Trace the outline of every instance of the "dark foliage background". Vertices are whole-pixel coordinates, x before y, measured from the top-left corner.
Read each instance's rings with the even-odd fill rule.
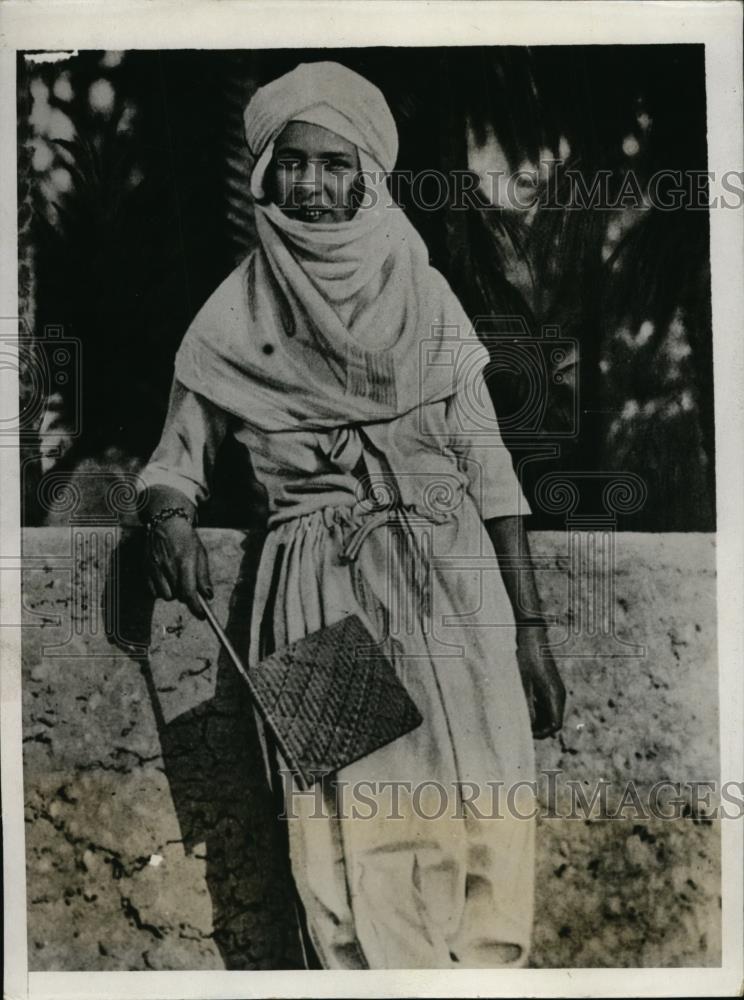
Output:
[[[571,168],[589,179],[604,169],[616,195],[632,169],[642,193],[656,170],[706,170],[705,71],[702,45],[518,48],[86,52],[54,64],[19,56],[19,195],[21,307],[33,367],[53,325],[81,343],[81,371],[64,385],[49,378],[42,403],[32,372],[22,378],[22,395],[34,433],[24,437],[24,515],[26,524],[53,523],[55,516],[42,501],[45,478],[66,474],[84,484],[84,509],[92,518],[105,510],[105,482],[137,471],[157,443],[165,410],[174,354],[186,326],[211,291],[252,245],[254,235],[241,111],[256,86],[304,61],[330,57],[359,70],[383,89],[398,123],[401,141],[400,170],[468,171],[485,166],[534,169],[534,195],[547,183],[562,192]],[[601,512],[601,486],[613,470],[642,476],[649,492],[643,508],[620,519],[620,526],[637,530],[712,530],[715,525],[712,348],[707,210],[662,211],[647,202],[611,211],[495,208],[481,195],[462,211],[447,204],[428,212],[401,198],[429,245],[433,263],[445,273],[472,316],[516,317],[545,365],[541,412],[531,435],[513,433],[515,415],[523,411],[530,381],[498,346],[516,322],[485,324],[492,355],[489,383],[513,457],[532,502],[538,480],[549,471],[598,474],[580,479],[582,511]],[[220,456],[215,487],[202,523],[247,526],[261,517],[262,499],[229,441]],[[542,349],[546,328],[556,328],[569,345],[557,355]],[[563,521],[534,504],[533,526],[558,527]],[[574,409],[580,413],[575,434],[569,434]]]

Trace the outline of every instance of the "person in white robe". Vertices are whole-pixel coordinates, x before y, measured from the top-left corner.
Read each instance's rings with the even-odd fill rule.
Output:
[[[326,798],[349,790],[351,807],[318,812],[316,795],[291,794],[287,818],[291,866],[310,939],[322,966],[331,969],[519,967],[528,961],[533,913],[534,845],[533,740],[558,732],[566,695],[549,652],[522,519],[530,511],[503,443],[483,375],[489,357],[445,278],[430,265],[426,245],[389,193],[386,177],[395,166],[398,141],[394,119],[381,92],[361,75],[333,62],[300,65],[256,92],[245,113],[246,136],[254,161],[250,183],[255,202],[258,245],[213,293],[190,326],[178,351],[168,413],[160,442],[141,476],[148,490],[149,565],[152,590],[165,600],[179,598],[203,618],[196,594],[211,597],[207,557],[195,527],[198,509],[208,496],[216,452],[228,433],[244,446],[268,500],[268,524],[254,595],[249,647],[241,651],[248,665],[310,632],[356,613],[384,646],[424,719],[418,728],[344,769],[323,786]],[[265,739],[267,779],[283,764]]]

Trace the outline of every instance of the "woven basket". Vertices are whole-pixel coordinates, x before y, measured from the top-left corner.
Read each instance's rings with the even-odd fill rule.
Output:
[[[381,653],[373,637],[356,615],[348,616],[336,624],[319,630],[283,648],[246,670],[206,604],[202,603],[220,640],[246,682],[257,710],[274,737],[279,751],[301,787],[308,788],[318,780],[379,749],[420,725],[422,717],[388,659]]]

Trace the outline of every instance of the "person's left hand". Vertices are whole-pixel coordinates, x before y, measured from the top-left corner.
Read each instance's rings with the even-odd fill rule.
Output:
[[[544,628],[531,626],[518,628],[517,645],[517,659],[528,705],[533,734],[536,739],[542,739],[556,734],[562,728],[566,696],[565,689],[552,655],[548,649],[540,650],[547,645],[547,636]]]

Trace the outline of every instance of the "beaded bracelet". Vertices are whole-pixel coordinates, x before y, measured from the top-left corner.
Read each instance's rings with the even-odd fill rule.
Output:
[[[183,507],[165,507],[158,511],[148,520],[147,525],[148,534],[158,524],[174,517],[182,518],[186,520],[194,527],[196,522],[192,517]]]

